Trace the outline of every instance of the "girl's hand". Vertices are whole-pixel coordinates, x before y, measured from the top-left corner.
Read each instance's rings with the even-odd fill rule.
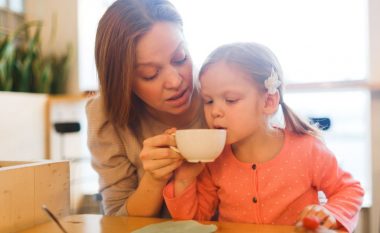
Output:
[[[305,208],[301,214],[299,219],[299,223],[297,223],[298,226],[302,226],[307,229],[311,230],[315,230],[318,228],[332,229],[336,229],[339,227],[339,223],[337,222],[335,218],[325,207],[318,205],[310,205],[306,207]]]
[[[171,134],[176,131],[174,128],[165,131],[165,133],[144,140],[142,150],[140,154],[140,158],[142,162],[144,170],[150,174],[154,179],[161,181],[167,181],[173,174],[174,170],[178,168],[183,162],[183,158],[176,152],[169,148],[171,146],[176,146],[175,139]]]
[[[182,164],[175,172],[175,180],[177,181],[194,180],[203,170],[205,166],[205,164],[200,162],[196,163],[190,163],[185,161]]]
[[[187,187],[195,181],[197,177],[203,170],[206,164],[202,163],[193,163],[185,162],[175,171],[174,184],[175,196],[179,196]]]

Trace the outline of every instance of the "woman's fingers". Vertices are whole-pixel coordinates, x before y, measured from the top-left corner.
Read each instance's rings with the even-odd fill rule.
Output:
[[[178,153],[168,147],[164,147],[166,148],[156,148],[147,150],[143,149],[140,154],[140,158],[143,160],[152,160],[171,159],[182,159],[182,156]]]
[[[153,137],[147,138],[147,139],[143,141],[143,146],[146,147],[163,147],[172,146],[176,146],[175,139],[173,135],[169,134],[161,134]]]
[[[158,160],[153,160],[147,161],[143,164],[144,168],[144,170],[151,172],[155,170],[157,170],[170,165],[174,163],[176,163],[180,161],[179,159],[162,159]]]
[[[172,128],[165,130],[165,132],[163,133],[171,135],[175,133],[176,129],[177,128]]]
[[[172,134],[176,131],[175,127],[167,130],[163,134],[148,138],[143,142],[143,148],[140,154],[140,158],[143,164],[144,170],[150,173],[153,177],[161,179],[165,179],[170,177],[175,169],[181,165],[183,159],[181,155],[174,150],[170,149],[170,147],[175,147],[176,145],[174,136]]]
[[[155,178],[163,178],[167,179],[171,177],[174,171],[175,170],[179,167],[180,167],[183,161],[181,160],[177,160],[173,162],[168,164],[167,165],[155,170],[152,170],[151,173]]]

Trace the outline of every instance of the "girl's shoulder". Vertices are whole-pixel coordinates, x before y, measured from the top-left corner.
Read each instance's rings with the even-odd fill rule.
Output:
[[[309,151],[322,150],[327,152],[328,150],[324,141],[323,138],[314,135],[308,134],[297,134],[288,130],[285,131],[285,132],[287,143],[289,147],[294,147],[301,148],[306,151]]]

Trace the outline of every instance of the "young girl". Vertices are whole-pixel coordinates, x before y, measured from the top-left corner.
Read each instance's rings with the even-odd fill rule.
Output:
[[[218,209],[220,221],[243,222],[247,223],[293,225],[305,217],[315,217],[319,219],[322,226],[331,229],[343,228],[351,233],[355,228],[364,193],[358,181],[354,180],[351,175],[340,168],[335,157],[320,139],[317,130],[295,115],[283,100],[282,87],[282,71],[279,63],[274,54],[266,47],[253,43],[234,43],[217,48],[207,59],[200,71],[201,94],[204,101],[204,109],[207,123],[210,128],[222,128],[227,130],[227,138],[225,150],[213,163],[204,164],[183,164],[176,172],[174,178],[164,189],[164,197],[170,212],[175,219],[185,219],[210,220]],[[270,124],[270,119],[280,106],[283,111],[286,125],[284,129],[275,127]],[[327,203],[321,204],[318,199],[318,191],[323,191],[328,199]]]

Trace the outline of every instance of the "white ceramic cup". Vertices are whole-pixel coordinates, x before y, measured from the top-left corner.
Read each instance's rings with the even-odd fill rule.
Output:
[[[222,129],[186,129],[182,130],[176,130],[175,137],[177,148],[171,148],[182,154],[183,157],[189,162],[194,162],[192,163],[201,162],[212,162],[220,155],[224,148],[226,139],[226,130]],[[178,151],[176,150],[178,147]]]

